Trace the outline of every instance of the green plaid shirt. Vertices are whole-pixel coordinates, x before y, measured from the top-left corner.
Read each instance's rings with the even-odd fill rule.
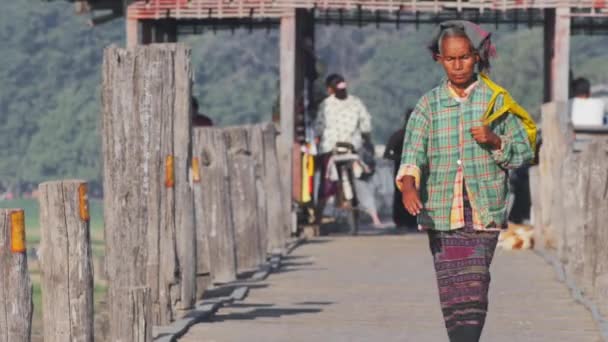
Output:
[[[502,140],[501,150],[490,151],[489,147],[478,144],[471,135],[470,129],[475,126],[480,126],[482,117],[488,106],[493,91],[481,80],[465,101],[459,102],[451,96],[445,78],[441,85],[428,92],[420,99],[407,124],[400,170],[415,169],[420,178],[420,194],[424,207],[418,218],[418,224],[425,228],[445,231],[450,230],[450,216],[457,170],[461,165],[468,195],[472,206],[484,227],[494,228],[503,226],[506,222],[507,170],[517,168],[532,161],[533,153],[525,131],[519,119],[513,115],[506,115],[492,123],[491,128]],[[494,108],[501,108],[502,102],[499,97]],[[463,135],[462,144],[459,144],[460,133]],[[458,125],[462,119],[462,126]]]

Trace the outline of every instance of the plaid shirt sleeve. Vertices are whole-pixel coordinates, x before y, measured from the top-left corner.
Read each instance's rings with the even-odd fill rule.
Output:
[[[423,97],[412,113],[407,125],[405,132],[404,142],[400,168],[396,178],[397,187],[401,190],[401,179],[405,176],[409,175],[414,177],[417,189],[420,185],[421,169],[426,167],[428,163],[427,154],[427,149],[429,129],[429,118],[426,109],[422,104],[425,101]]]
[[[520,120],[514,114],[507,114],[497,124],[495,131],[500,137],[502,142],[500,149],[492,151],[492,157],[498,165],[506,169],[515,169],[531,162],[535,156],[530,145],[527,134]]]

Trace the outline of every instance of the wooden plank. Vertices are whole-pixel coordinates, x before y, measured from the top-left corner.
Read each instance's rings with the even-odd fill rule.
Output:
[[[131,288],[128,292],[128,300],[127,307],[131,308],[128,310],[129,320],[132,324],[131,335],[127,341],[140,342],[148,342],[152,341],[152,329],[153,325],[151,317],[151,292],[149,287],[140,287],[138,288]]]
[[[540,197],[541,215],[536,226],[535,236],[536,248],[556,247],[556,243],[554,233],[551,226],[552,202],[552,173],[555,165],[553,160],[554,146],[553,142],[557,134],[557,129],[555,126],[555,120],[557,108],[555,103],[547,103],[542,106],[542,119],[543,145],[540,151],[539,171],[540,189]]]
[[[257,192],[255,180],[255,174],[256,162],[253,160],[249,144],[251,127],[232,127],[224,130],[228,157],[228,168],[230,176],[230,190],[232,209],[232,214],[235,232],[237,266],[237,272],[241,272],[255,269],[264,261],[260,252],[261,248],[257,215]]]
[[[127,50],[110,47],[104,51],[103,80],[103,107],[102,114],[104,171],[104,216],[106,232],[106,260],[109,284],[110,340],[120,340],[131,336],[132,323],[127,320],[129,288],[147,286],[151,289],[152,321],[156,324],[166,324],[175,318],[177,308],[184,309],[193,301],[195,290],[192,260],[185,248],[190,246],[185,240],[194,228],[188,226],[193,218],[192,199],[188,181],[190,162],[189,103],[191,95],[190,50],[181,44],[158,44]]]
[[[593,295],[595,292],[596,277],[598,272],[600,249],[605,248],[605,246],[599,244],[600,230],[605,230],[606,222],[599,222],[600,212],[606,210],[606,201],[603,199],[606,195],[606,188],[601,186],[606,184],[606,165],[603,161],[606,157],[601,145],[597,141],[593,141],[584,152],[582,163],[586,166],[586,170],[588,177],[584,196],[582,216],[584,217],[584,224],[583,228],[584,236],[583,259],[584,265],[581,286],[584,292],[589,295]]]
[[[594,159],[596,164],[591,170],[592,174],[591,179],[598,183],[594,183],[595,200],[590,204],[592,207],[591,213],[595,216],[596,243],[596,259],[597,263],[595,268],[594,297],[597,301],[599,310],[604,318],[608,313],[608,251],[605,247],[608,242],[608,231],[607,227],[608,217],[608,185],[608,155],[605,148],[608,147],[608,138],[605,136],[598,138],[594,138],[591,149],[595,151],[596,155]]]
[[[543,101],[546,103],[551,102],[553,98],[553,92],[552,73],[553,71],[551,62],[553,57],[553,47],[555,32],[555,9],[545,9],[544,12],[543,35]]]
[[[279,42],[280,50],[280,132],[278,150],[280,164],[283,201],[289,205],[285,207],[285,212],[284,223],[289,231],[292,229],[291,225],[292,205],[292,186],[293,182],[292,175],[293,159],[292,148],[294,140],[294,122],[296,94],[296,90],[295,86],[296,80],[296,15],[295,10],[286,12],[281,18],[280,29],[280,40]]]
[[[257,197],[257,222],[259,245],[259,258],[261,263],[266,260],[266,254],[268,250],[268,213],[268,203],[267,199],[268,195],[268,191],[266,187],[266,175],[267,173],[265,159],[265,151],[267,147],[264,143],[264,131],[265,125],[259,124],[250,127],[249,142],[252,157],[255,164],[255,182]]]
[[[175,63],[174,67],[175,83],[175,98],[173,102],[174,124],[173,136],[175,177],[175,223],[178,248],[178,264],[180,268],[181,281],[181,290],[179,308],[185,310],[193,308],[196,301],[196,236],[194,224],[194,200],[191,186],[189,181],[192,162],[192,140],[191,105],[191,87],[193,76],[190,63],[191,55],[191,49],[175,49]]]
[[[200,196],[196,196],[197,248],[208,246],[208,252],[202,251],[197,258],[202,268],[201,272],[205,271],[205,264],[209,268],[214,282],[224,283],[236,280],[236,254],[234,227],[230,197],[230,186],[228,168],[228,158],[223,130],[214,128],[194,128],[194,155],[200,158]],[[203,261],[208,254],[208,262]]]
[[[24,213],[23,209],[0,209],[0,272],[1,276],[0,281],[0,312],[0,342],[29,342],[31,338],[31,328],[33,308],[32,295],[32,286],[27,267],[27,255],[25,249],[25,236]]]
[[[87,192],[87,182],[79,180],[68,180],[41,183],[39,187],[40,219],[41,236],[40,247],[41,285],[43,302],[44,340],[49,342],[76,341],[94,341],[94,317],[92,253],[90,242],[90,233]]]
[[[565,213],[561,219],[564,221],[564,228],[562,246],[559,250],[561,260],[564,265],[566,272],[575,279],[581,279],[583,267],[583,251],[584,245],[583,222],[583,179],[585,170],[580,166],[581,160],[579,154],[570,153],[565,162],[565,166],[563,176],[560,187],[567,196],[562,196],[563,202],[562,211]]]
[[[264,155],[265,169],[264,188],[266,189],[267,207],[268,236],[267,251],[272,252],[273,250],[283,248],[287,240],[288,227],[285,220],[288,216],[289,210],[282,194],[282,187],[279,180],[281,179],[279,165],[279,161],[277,151],[277,132],[275,124],[269,123],[264,126]]]
[[[552,101],[556,101],[567,102],[569,98],[570,80],[570,19],[569,15],[570,11],[569,7],[558,7],[555,11],[555,30],[553,46],[553,54],[551,62],[551,71],[552,75],[551,79],[552,89]]]
[[[192,175],[191,179],[194,199],[194,224],[196,239],[196,267],[197,289],[197,299],[201,299],[211,279],[211,272],[209,242],[209,224],[205,220],[211,214],[205,210],[203,204],[204,196],[211,196],[208,192],[208,188],[203,189],[201,176],[208,177],[206,170],[203,170],[202,160],[206,158],[200,136],[202,128],[193,128],[193,145],[192,149],[193,153],[192,159]]]

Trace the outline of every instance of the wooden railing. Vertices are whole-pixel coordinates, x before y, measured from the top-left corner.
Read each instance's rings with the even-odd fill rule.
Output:
[[[190,50],[181,44],[142,46],[129,50],[112,47],[105,50],[103,70],[103,106],[104,212],[108,282],[110,340],[132,341],[136,336],[148,336],[149,331],[133,332],[134,323],[143,329],[156,325],[164,325],[179,318],[194,306],[211,284],[235,281],[239,273],[255,269],[265,262],[270,253],[284,248],[290,235],[291,200],[281,183],[276,140],[278,134],[273,123],[225,128],[192,128],[190,106],[192,77],[190,66]]]
[[[144,20],[149,19],[155,20],[169,18],[183,19],[232,18],[278,18],[285,14],[285,10],[297,8],[305,9],[334,10],[351,10],[397,12],[406,13],[437,13],[443,11],[454,11],[475,10],[480,12],[489,11],[501,11],[539,9],[547,9],[561,7],[576,8],[578,12],[585,11],[587,15],[608,15],[606,11],[606,2],[602,0],[544,0],[540,1],[526,0],[458,0],[454,1],[438,0],[296,0],[236,0],[232,1],[224,0],[193,0],[189,1],[171,0],[153,0],[147,1],[139,0],[129,6],[127,16],[130,19]]]
[[[574,130],[567,120],[567,105],[559,103],[544,104],[542,111],[542,145],[540,149],[540,165],[531,169],[531,179],[532,207],[536,245],[539,250],[553,256],[572,287],[597,309],[597,313],[608,318],[608,250],[605,246],[608,242],[608,130],[602,128]],[[588,140],[583,144],[579,143],[582,138]]]

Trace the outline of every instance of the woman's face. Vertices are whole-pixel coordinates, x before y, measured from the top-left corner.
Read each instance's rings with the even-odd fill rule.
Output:
[[[445,37],[441,43],[441,53],[438,59],[442,65],[449,80],[452,84],[458,87],[466,87],[472,79],[475,71],[475,66],[478,61],[478,57],[474,52],[468,39],[464,37]]]

